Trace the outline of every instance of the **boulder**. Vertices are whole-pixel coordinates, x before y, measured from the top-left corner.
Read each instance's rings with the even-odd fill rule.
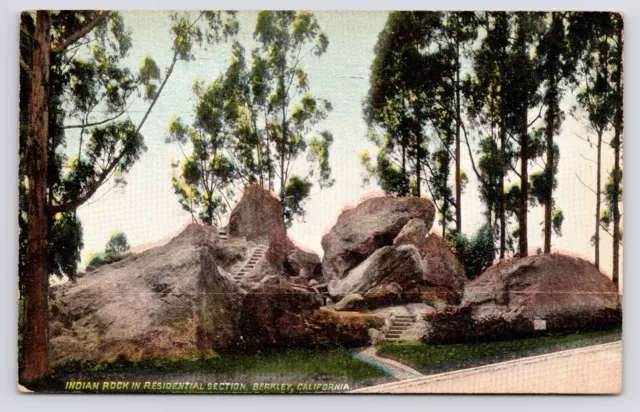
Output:
[[[407,290],[424,283],[425,265],[417,248],[412,245],[403,245],[398,247],[390,246],[385,246],[378,249],[361,264],[349,272],[345,278],[331,280],[328,285],[329,292],[332,297],[340,299],[349,294],[364,294],[375,287],[395,283],[403,290]]]
[[[219,243],[210,241],[216,237],[214,228],[193,224],[167,244],[130,256],[119,262],[101,267],[73,283],[66,283],[52,289],[54,297],[51,301],[50,332],[50,360],[53,367],[86,362],[91,363],[202,355],[212,351],[219,351],[242,346],[243,342],[240,331],[240,317],[242,306],[243,292],[228,276],[225,268],[216,261],[215,255],[221,253]]]
[[[413,219],[421,220],[427,229],[431,228],[434,219],[435,209],[433,202],[426,198],[410,197],[399,198],[385,197],[376,197],[364,201],[352,209],[343,211],[339,216],[336,223],[322,239],[322,244],[324,255],[322,264],[323,274],[327,281],[343,279],[348,276],[352,269],[358,266],[377,250],[385,246],[393,246],[394,240],[409,221]]]
[[[425,337],[426,341],[448,342],[452,341],[513,338],[534,333],[534,323],[543,324],[546,331],[571,331],[618,326],[621,321],[621,316],[618,293],[612,281],[589,262],[580,258],[557,254],[531,256],[502,262],[491,267],[476,279],[466,284],[462,306],[428,314],[426,318],[432,329]]]
[[[407,300],[408,295],[404,293],[399,284],[393,282],[377,286],[370,289],[364,295],[356,294],[350,294],[346,296],[335,305],[334,309],[340,311],[369,310],[401,304]],[[412,301],[419,301],[420,295],[412,296]]]
[[[229,217],[228,232],[230,237],[241,237],[247,240],[266,244],[276,237],[283,242],[286,237],[286,229],[284,225],[283,214],[283,208],[277,196],[271,192],[258,185],[247,185],[244,190],[240,201],[236,204]]]
[[[367,344],[370,339],[368,330],[372,328],[379,328],[384,324],[384,320],[377,316],[350,312],[344,313],[320,308],[320,302],[315,295],[305,289],[296,286],[281,277],[273,276],[264,279],[261,283],[248,292],[243,305],[241,327],[243,336],[248,344],[257,346],[302,344],[307,345],[331,345],[335,344],[354,345]]]
[[[334,310],[339,311],[355,311],[363,309],[365,307],[364,303],[364,299],[362,295],[358,294],[349,294],[342,299],[334,305]]]
[[[463,293],[466,280],[463,266],[451,250],[447,241],[437,234],[432,233],[426,238],[423,249],[424,260],[426,266],[425,279],[430,285],[443,287],[454,293],[455,297],[452,303],[459,303]]]
[[[414,245],[420,251],[424,251],[426,246],[427,236],[429,230],[423,220],[414,218],[407,223],[393,241],[394,246],[409,244]]]

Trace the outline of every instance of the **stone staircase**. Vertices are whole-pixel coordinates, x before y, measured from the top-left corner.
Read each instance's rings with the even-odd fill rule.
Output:
[[[414,326],[416,320],[414,315],[396,315],[393,319],[390,327],[388,331],[385,336],[385,340],[391,341],[395,341],[402,340],[403,334]]]
[[[328,284],[326,283],[322,283],[324,284],[319,284],[314,286],[314,287],[318,292],[318,294],[321,298],[324,306],[326,306],[330,297],[328,290]]]
[[[218,234],[218,238],[222,241],[228,241],[229,237],[228,232],[226,228],[219,228],[217,234]]]
[[[238,281],[242,281],[244,277],[250,273],[255,267],[258,262],[265,256],[267,249],[267,245],[260,245],[254,249],[252,254],[250,258],[245,263],[239,271],[234,275],[233,280]]]

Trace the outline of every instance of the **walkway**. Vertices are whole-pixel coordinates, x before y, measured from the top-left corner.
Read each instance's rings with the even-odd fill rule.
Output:
[[[352,391],[358,393],[479,393],[542,394],[546,393],[569,394],[613,394],[620,393],[622,386],[622,341],[563,351],[468,369],[364,388]]]

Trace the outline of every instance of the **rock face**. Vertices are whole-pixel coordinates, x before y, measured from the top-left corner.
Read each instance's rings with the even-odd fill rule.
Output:
[[[447,242],[439,235],[432,233],[426,239],[424,243],[423,253],[426,266],[425,278],[429,284],[444,287],[456,294],[455,303],[459,303],[463,293],[466,280],[464,269],[456,257],[451,250]]]
[[[80,278],[77,283],[69,283],[52,288],[50,327],[50,357],[53,368],[62,368],[79,363],[121,362],[148,359],[206,355],[212,351],[221,352],[257,345],[283,345],[298,344],[313,345],[340,344],[355,345],[369,343],[369,329],[381,327],[385,320],[373,315],[339,312],[322,309],[318,291],[309,286],[322,278],[320,257],[316,254],[298,247],[287,236],[278,199],[260,187],[247,187],[231,218],[227,237],[214,227],[192,224],[166,244],[131,255],[118,262],[104,265]]]
[[[315,295],[306,290],[291,284],[281,277],[273,276],[267,278],[250,290],[245,299],[241,319],[242,334],[249,345],[261,346],[268,345],[289,345],[293,344],[314,345],[342,344],[349,345],[361,345],[369,343],[369,329],[382,327],[384,320],[377,316],[357,313],[345,314],[320,308],[320,302]]]
[[[325,253],[323,264],[324,277],[328,280],[328,291],[332,298],[337,301],[336,310],[359,310],[406,303],[421,302],[438,307],[459,304],[466,279],[463,268],[444,239],[435,234],[427,235],[433,221],[434,207],[430,199],[415,198],[375,198],[367,200],[354,209],[343,212],[335,225],[323,239],[322,243]]]
[[[323,237],[322,244],[324,255],[322,266],[324,276],[327,281],[346,278],[351,270],[361,263],[381,247],[393,245],[394,240],[409,221],[416,218],[424,222],[426,228],[431,228],[434,219],[435,209],[433,203],[426,198],[408,197],[404,198],[376,197],[367,200],[361,203],[355,208],[342,212],[333,228]]]
[[[534,321],[545,320],[547,330],[579,330],[616,325],[620,320],[619,299],[614,284],[590,263],[579,258],[556,254],[533,256],[499,263],[493,266],[480,276],[466,285],[463,300],[459,308],[433,313],[427,316],[432,328],[424,339],[428,341],[454,341],[468,339],[489,339],[531,334],[534,330]]]
[[[407,223],[393,241],[394,246],[398,246],[408,244],[413,245],[420,251],[424,251],[426,244],[428,231],[429,231],[424,221],[420,219],[414,218]]]
[[[390,246],[385,246],[375,251],[372,255],[356,268],[350,271],[346,277],[332,280],[329,284],[329,293],[333,296],[340,299],[349,294],[364,294],[375,287],[395,283],[404,291],[423,283],[425,271],[425,265],[417,248],[412,245],[403,245],[398,247]]]
[[[68,283],[52,289],[55,297],[51,302],[50,331],[50,357],[53,365],[86,362],[145,359],[203,354],[208,351],[243,346],[240,331],[240,320],[243,292],[226,274],[225,269],[217,264],[214,254],[222,252],[216,238],[214,228],[193,224],[166,245],[131,256],[117,263],[100,267],[74,284]]]

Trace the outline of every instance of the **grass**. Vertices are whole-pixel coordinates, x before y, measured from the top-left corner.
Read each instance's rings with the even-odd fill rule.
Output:
[[[437,371],[443,371],[491,363],[504,360],[562,349],[568,347],[578,346],[586,341],[610,341],[621,335],[621,328],[604,331],[586,332],[560,336],[543,336],[516,340],[473,343],[445,344],[424,344],[420,341],[384,342],[377,345],[378,355],[395,359],[425,373]]]
[[[326,349],[314,348],[288,347],[290,348],[272,348],[242,353],[215,355],[204,358],[192,358],[153,360],[130,363],[99,365],[78,370],[57,373],[49,377],[34,388],[39,391],[59,391],[64,387],[64,382],[76,380],[89,381],[129,380],[166,379],[173,381],[177,379],[201,379],[207,376],[224,375],[252,377],[259,380],[260,377],[273,376],[303,377],[340,378],[352,381],[364,381],[388,376],[386,372],[353,357],[351,349],[338,347]]]

